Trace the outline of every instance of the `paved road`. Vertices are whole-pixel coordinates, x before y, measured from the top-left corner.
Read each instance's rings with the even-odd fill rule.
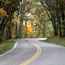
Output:
[[[60,46],[55,45],[46,43],[44,42],[39,41],[39,39],[34,40],[36,39],[20,39],[16,42],[18,43],[16,48],[11,52],[3,56],[0,56],[0,65],[65,65],[65,48]]]

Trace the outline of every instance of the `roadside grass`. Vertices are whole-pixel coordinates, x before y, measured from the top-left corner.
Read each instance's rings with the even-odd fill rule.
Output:
[[[8,41],[0,43],[0,55],[4,53],[13,48],[13,47],[15,43],[15,41]]]
[[[57,36],[58,37],[51,37],[44,41],[44,42],[48,42],[49,43],[58,45],[63,46],[65,47],[65,38],[61,38]]]

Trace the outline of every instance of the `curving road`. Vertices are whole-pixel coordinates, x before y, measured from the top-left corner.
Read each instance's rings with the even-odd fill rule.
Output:
[[[49,44],[44,42],[38,41],[42,39],[20,39],[17,41],[17,45],[16,48],[12,51],[2,56],[0,56],[0,65],[65,65],[65,48],[57,45]]]

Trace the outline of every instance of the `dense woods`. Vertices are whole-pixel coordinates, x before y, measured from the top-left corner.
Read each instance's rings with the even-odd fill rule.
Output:
[[[65,8],[64,4],[65,6],[65,1],[63,0],[49,0],[51,1],[47,0],[16,0],[18,1],[14,0],[0,0],[0,42],[4,40],[12,39],[21,38],[25,38],[30,37],[30,38],[34,37],[32,38],[38,37],[36,38],[40,37],[44,37],[55,36],[65,37]]]
[[[48,1],[50,0],[45,0],[45,4],[48,6],[45,6],[46,10],[50,12],[48,14],[53,26],[54,32],[56,37],[58,35],[61,37],[65,37],[65,8],[64,4],[65,6],[65,1],[63,0],[52,0]],[[42,6],[44,4],[43,0],[41,0]]]

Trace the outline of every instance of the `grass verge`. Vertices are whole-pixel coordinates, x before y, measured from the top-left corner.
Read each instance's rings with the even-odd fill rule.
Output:
[[[13,48],[13,47],[15,43],[15,41],[5,41],[7,42],[2,42],[0,45],[0,55],[4,53]]]
[[[58,45],[63,46],[65,47],[65,38],[53,37],[51,37],[44,41],[45,42],[46,42]]]

